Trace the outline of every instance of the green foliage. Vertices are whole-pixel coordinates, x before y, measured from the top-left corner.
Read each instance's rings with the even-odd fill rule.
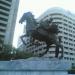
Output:
[[[10,60],[13,56],[15,48],[13,47],[11,46],[13,45],[4,45],[3,44],[2,49],[0,52],[0,60]],[[10,53],[13,52],[13,54]]]
[[[11,46],[13,45],[3,45],[2,51],[0,53],[0,60],[9,60],[13,59],[11,60],[20,59],[25,59],[31,57],[35,56],[32,54],[34,53],[28,53],[24,51],[20,51],[20,50],[13,47]]]
[[[24,59],[35,56],[33,54],[33,53],[22,51],[17,51],[16,54],[15,59]]]
[[[0,52],[2,49],[3,45],[3,41],[0,37]]]
[[[3,45],[2,52],[6,54],[10,54],[12,50],[12,45]]]
[[[71,74],[75,74],[75,69],[72,69],[67,71],[69,72],[67,73]]]
[[[68,73],[71,74],[75,74],[75,66],[72,66],[71,69],[68,70]]]

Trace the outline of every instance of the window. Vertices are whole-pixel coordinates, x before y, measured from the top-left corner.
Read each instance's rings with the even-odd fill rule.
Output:
[[[61,28],[63,27],[59,26],[60,29],[63,29]]]
[[[58,17],[54,17],[54,19],[57,19],[62,20],[62,18]]]
[[[71,24],[73,23],[71,21],[67,21]]]
[[[38,50],[41,51],[43,49],[41,48]]]
[[[68,48],[71,50],[73,50],[73,48]]]
[[[35,50],[35,52],[38,52],[38,50]]]
[[[69,28],[71,28],[73,27],[69,25]]]
[[[72,42],[71,44],[70,42],[69,45],[73,46]]]
[[[64,54],[68,54],[68,52],[64,52]]]
[[[72,37],[72,34],[70,34],[68,35]]]
[[[73,53],[70,53],[70,55],[73,55]]]
[[[68,21],[66,19],[62,19],[66,22]]]
[[[49,15],[52,15],[50,16],[55,15],[63,15],[59,13],[54,13]]]
[[[11,0],[5,0],[11,2],[13,1]]]
[[[73,37],[75,38],[75,34]]]
[[[75,47],[75,44],[74,45]]]
[[[74,60],[74,58],[71,59]]]
[[[72,32],[75,33],[75,31]]]
[[[72,28],[75,30],[75,27]]]
[[[59,31],[59,33],[62,33],[62,31]]]
[[[62,22],[53,22],[57,24],[62,24]]]
[[[68,31],[67,27],[66,29],[65,27],[64,30]]]
[[[7,6],[11,6],[11,5],[5,2],[0,0],[0,3]]]
[[[6,27],[7,25],[8,24],[0,23],[0,26]]]
[[[11,9],[5,8],[7,7],[0,6],[0,9],[8,11]]]
[[[0,20],[4,21],[8,21],[8,19],[0,17]]]
[[[0,35],[0,38],[4,38],[5,36],[4,35]]]
[[[64,32],[65,35],[68,35],[68,33]]]
[[[68,42],[64,42],[64,44],[68,44]]]
[[[1,29],[0,30],[1,32],[5,32],[7,30]]]
[[[63,58],[68,60],[70,58],[67,57],[65,57]]]
[[[54,51],[48,51],[52,54],[56,52]]]
[[[63,47],[66,49],[68,49],[68,47]]]
[[[9,16],[9,14],[5,12],[1,12],[0,10],[0,14],[2,15]]]
[[[71,40],[73,39],[69,38],[70,41],[73,41]]]
[[[66,22],[65,24],[64,22],[64,26],[67,26]]]
[[[74,25],[75,27],[75,24],[73,24]]]

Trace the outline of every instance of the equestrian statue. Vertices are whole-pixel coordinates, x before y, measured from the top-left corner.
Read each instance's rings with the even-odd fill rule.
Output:
[[[63,56],[63,46],[61,44],[61,37],[58,37],[57,34],[59,33],[58,26],[56,23],[54,23],[52,18],[48,20],[42,21],[37,22],[35,18],[34,19],[34,15],[30,12],[25,12],[27,13],[24,13],[19,22],[20,23],[22,24],[25,20],[26,22],[26,34],[21,36],[21,39],[24,44],[26,44],[23,39],[25,36],[29,36],[30,38],[30,43],[31,41],[34,45],[35,44],[35,40],[38,40],[38,43],[40,41],[41,42],[45,42],[46,44],[46,51],[39,55],[41,56],[45,55],[49,50],[50,46],[53,44],[57,45],[56,46],[55,53],[55,57],[58,58],[59,52],[60,47],[62,51],[61,53],[62,53],[60,57],[61,59]]]

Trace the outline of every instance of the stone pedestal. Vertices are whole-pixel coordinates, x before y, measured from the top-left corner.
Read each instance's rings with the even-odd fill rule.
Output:
[[[19,60],[5,61],[0,61],[0,74],[3,75],[8,75],[8,73],[11,73],[9,75],[54,75],[52,74],[49,73],[56,73],[59,74],[60,72],[64,72],[62,73],[67,74],[67,70],[70,69],[71,65],[69,62],[66,62],[62,60],[57,59],[53,59],[41,58],[31,58],[29,59],[24,60],[24,59]],[[55,75],[57,74],[53,74]]]

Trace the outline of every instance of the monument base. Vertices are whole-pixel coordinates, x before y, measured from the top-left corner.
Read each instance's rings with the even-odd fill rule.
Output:
[[[71,64],[68,62],[66,62],[62,60],[57,59],[53,58],[55,59],[43,58],[31,58],[27,59],[26,60],[24,59],[19,60],[5,61],[0,61],[0,75],[68,75],[68,74],[67,70],[70,69]]]

